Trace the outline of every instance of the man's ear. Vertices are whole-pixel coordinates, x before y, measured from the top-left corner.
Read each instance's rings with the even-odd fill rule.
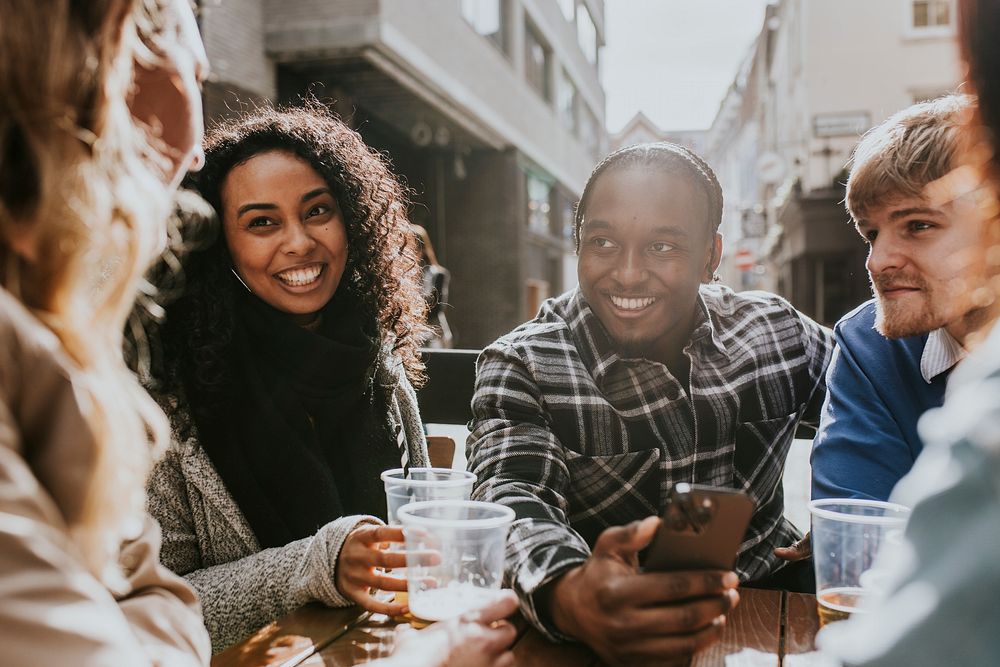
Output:
[[[703,283],[711,283],[715,278],[717,269],[720,266],[722,254],[722,234],[716,231],[714,237],[710,242],[711,246],[709,251],[709,255],[702,278]]]

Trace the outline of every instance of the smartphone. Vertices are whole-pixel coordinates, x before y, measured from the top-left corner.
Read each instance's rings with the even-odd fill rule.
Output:
[[[754,503],[747,494],[739,490],[678,483],[672,490],[657,533],[645,554],[643,568],[648,571],[707,569],[730,570],[734,566],[740,545],[746,533],[754,508]]]

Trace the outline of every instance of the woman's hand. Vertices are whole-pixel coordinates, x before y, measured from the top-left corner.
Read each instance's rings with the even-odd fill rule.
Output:
[[[384,575],[375,568],[386,570],[406,567],[406,557],[404,551],[386,552],[383,545],[390,542],[404,543],[402,528],[377,525],[364,524],[355,528],[346,539],[337,560],[335,571],[336,585],[341,594],[349,598],[367,610],[392,616],[401,615],[407,611],[406,604],[383,602],[372,596],[372,588],[387,591],[407,591],[406,579]]]
[[[383,667],[391,667],[396,665],[412,667],[508,667],[514,664],[514,658],[509,648],[516,638],[516,631],[513,625],[503,620],[517,609],[517,598],[511,591],[503,591],[495,601],[479,611],[466,614],[460,619],[436,623],[423,630],[417,631],[404,626],[397,630],[396,646],[391,658],[375,663]]]

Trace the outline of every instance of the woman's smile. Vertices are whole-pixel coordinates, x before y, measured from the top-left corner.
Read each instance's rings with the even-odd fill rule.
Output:
[[[286,286],[296,291],[311,289],[317,285],[326,267],[326,263],[315,263],[304,266],[293,267],[274,274],[274,277]]]

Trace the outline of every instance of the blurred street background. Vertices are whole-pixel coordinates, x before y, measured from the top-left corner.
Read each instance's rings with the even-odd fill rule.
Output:
[[[735,288],[776,291],[819,322],[831,324],[870,294],[864,268],[865,246],[850,225],[842,204],[845,164],[859,135],[898,109],[957,89],[959,82],[953,0],[594,0],[199,0],[199,19],[213,71],[204,91],[208,123],[265,100],[288,104],[309,93],[331,105],[369,144],[384,152],[413,193],[412,221],[427,227],[440,263],[452,272],[448,314],[457,347],[480,348],[534,314],[542,301],[576,285],[572,229],[573,208],[591,168],[608,151],[633,143],[664,139],[686,144],[705,156],[718,173],[725,192],[723,281]]]

